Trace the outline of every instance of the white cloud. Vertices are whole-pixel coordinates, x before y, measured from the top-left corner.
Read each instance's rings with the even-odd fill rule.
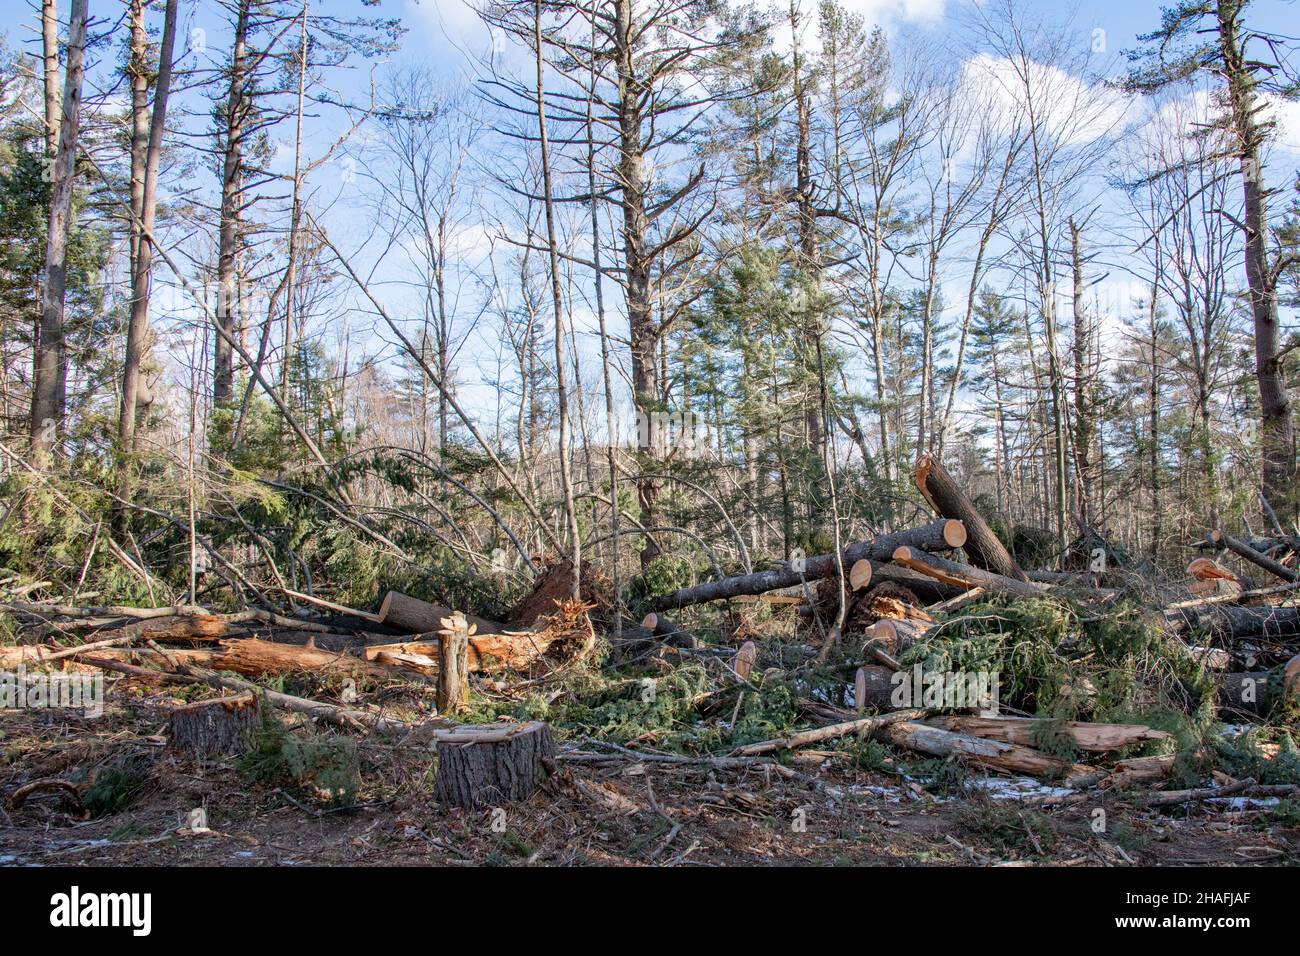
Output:
[[[970,101],[972,108],[997,111],[1009,122],[1019,113],[1025,113],[1030,102],[1050,133],[1064,144],[1071,145],[1089,142],[1121,126],[1128,117],[1133,101],[1120,91],[1092,83],[1058,68],[1030,61],[1024,70],[1010,59],[977,53],[962,65],[962,98]]]

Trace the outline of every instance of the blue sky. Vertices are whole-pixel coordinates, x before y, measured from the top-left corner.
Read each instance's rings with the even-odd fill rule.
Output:
[[[377,8],[364,7],[358,0],[312,0],[312,9],[340,16],[399,16],[408,29],[402,50],[392,57],[395,62],[427,64],[452,85],[470,80],[471,72],[465,53],[486,51],[492,40],[464,0],[386,0]],[[364,135],[313,175],[308,186],[334,238],[355,257],[363,272],[375,264],[385,250],[372,242],[363,246],[372,218],[364,191],[356,187],[356,161],[365,162]],[[1121,51],[1135,46],[1137,35],[1154,29],[1159,23],[1159,4],[1126,0],[1102,0],[1089,4],[1035,3],[1034,8],[1041,16],[1070,18],[1081,43],[1101,44],[1102,60],[1119,69]],[[972,0],[846,0],[845,5],[897,37],[915,33],[939,40],[959,38]],[[501,338],[489,325],[472,335],[465,348],[459,384],[468,403],[486,420],[492,419],[499,396],[492,384]],[[220,9],[207,0],[181,0],[182,33],[191,62],[218,62],[228,48],[228,33]],[[35,26],[40,0],[8,0],[0,14],[0,27],[11,49],[38,50]],[[1293,32],[1300,5],[1289,0],[1255,0],[1251,20],[1268,29]],[[1288,112],[1285,135],[1289,147],[1274,153],[1272,179],[1286,183],[1300,161],[1300,108]],[[323,153],[347,125],[340,111],[326,112],[307,124],[307,158]],[[391,253],[378,266],[376,287],[395,312],[402,313],[406,305],[396,287],[401,265]],[[342,95],[363,101],[368,94],[371,65],[360,61],[353,70],[332,77]],[[575,302],[574,309],[584,367],[594,373],[590,310]],[[291,171],[291,123],[274,132],[277,142],[275,167],[281,172]],[[90,0],[92,16],[104,21],[121,17],[126,6],[119,0]],[[115,52],[102,51],[91,84],[107,84],[118,59]],[[385,330],[374,335],[365,348],[391,357],[395,352]],[[482,257],[485,233],[481,227],[466,242],[466,258]],[[191,93],[183,100],[199,117],[206,106]],[[958,277],[949,301],[959,302],[962,280]],[[354,315],[347,323],[354,335],[363,321]],[[360,305],[355,293],[348,293],[344,304]],[[325,330],[327,341],[336,341],[338,328]],[[1121,287],[1112,296],[1120,302],[1127,293]],[[622,333],[616,316],[615,333]],[[61,13],[69,0],[60,0]]]

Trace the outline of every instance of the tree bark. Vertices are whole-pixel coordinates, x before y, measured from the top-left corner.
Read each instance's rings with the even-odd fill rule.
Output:
[[[1015,744],[969,736],[917,723],[901,722],[884,726],[876,733],[877,737],[891,744],[937,757],[955,757],[961,761],[1008,772],[1026,774],[1037,777],[1064,778],[1068,786],[1073,778],[1088,777],[1096,772],[1093,768],[1055,758],[1036,750]]]
[[[66,407],[66,383],[67,371],[65,305],[69,235],[71,224],[87,29],[87,0],[72,0],[68,36],[66,74],[57,152],[53,160],[53,183],[48,224],[45,264],[45,283],[42,290],[40,327],[35,350],[30,421],[32,464],[41,469],[48,465],[58,433],[62,428]]]
[[[549,726],[539,720],[517,725],[467,725],[436,733],[434,737],[438,756],[438,765],[435,783],[435,799],[441,803],[475,809],[523,800],[531,796],[554,767],[555,745]]]
[[[238,755],[248,751],[261,722],[261,711],[258,697],[253,692],[240,695],[193,703],[175,708],[169,716],[167,751],[175,755],[183,756],[199,762]]]
[[[1260,68],[1246,60],[1240,15],[1245,4],[1239,0],[1220,0],[1215,4],[1224,77],[1228,85],[1231,125],[1236,141],[1243,185],[1245,262],[1254,329],[1257,385],[1260,399],[1260,437],[1262,454],[1261,487],[1263,495],[1278,511],[1295,520],[1300,503],[1296,493],[1296,449],[1281,347],[1276,282],[1268,246],[1271,233],[1267,210],[1267,191],[1263,178],[1262,154],[1263,136],[1257,118],[1260,105],[1255,90],[1255,70]]]
[[[1216,529],[1211,536],[1215,544],[1226,548],[1241,557],[1287,582],[1294,582],[1300,579],[1300,573],[1273,559],[1233,536]]]
[[[960,520],[965,527],[967,535],[965,548],[973,564],[980,568],[1008,577],[1027,580],[1026,576],[965,493],[956,483],[936,458],[924,453],[918,461],[915,474],[916,485],[932,508],[943,517]]]
[[[58,25],[57,0],[42,0],[42,56],[46,158],[53,159],[57,153],[61,123],[61,97],[59,73]]]
[[[793,566],[727,578],[678,590],[669,594],[652,598],[649,603],[652,610],[660,611],[743,595],[756,594],[830,576],[836,572],[837,564],[835,554],[825,554],[807,558],[801,571]],[[962,521],[937,519],[921,527],[882,535],[874,539],[851,545],[842,552],[842,566],[850,566],[859,559],[868,558],[883,561],[891,559],[898,546],[909,545],[926,550],[946,550],[960,547],[967,541]]]
[[[153,262],[151,240],[156,220],[157,186],[172,73],[172,62],[178,1],[167,0],[152,114],[145,143],[132,143],[132,185],[134,206],[137,172],[140,180],[138,206],[133,210],[140,220],[131,224],[132,242],[132,296],[123,368],[121,405],[118,431],[119,453],[126,458],[121,467],[119,496],[125,503],[131,500],[132,475],[130,458],[136,450],[137,408],[141,393],[141,369],[149,333],[150,288]],[[147,35],[145,31],[143,0],[136,0],[133,17],[132,70],[134,139],[138,139],[142,128],[147,94]],[[126,507],[121,505],[119,523],[125,523]],[[138,43],[135,34],[137,27],[140,35]]]
[[[381,603],[377,616],[378,622],[412,633],[423,634],[440,631],[443,627],[442,621],[456,613],[453,609],[423,601],[396,591],[388,591]],[[465,620],[480,634],[500,634],[506,630],[503,624],[473,615],[464,614]]]
[[[244,143],[251,96],[247,46],[252,0],[237,0],[238,4],[230,66],[228,92],[221,119],[222,167],[217,280],[217,304],[216,317],[219,327],[214,344],[213,375],[213,404],[219,407],[228,404],[233,394],[234,366],[233,341],[237,335],[239,300],[238,264],[244,168]]]
[[[1048,586],[1008,577],[968,565],[964,565],[907,547],[901,547],[893,553],[893,560],[897,563],[950,585],[967,590],[977,587],[1002,591],[1021,597],[1040,597],[1051,590]]]
[[[1037,718],[1005,717],[990,718],[958,715],[934,717],[926,720],[925,724],[958,733],[1032,747],[1036,741],[1036,730],[1046,722]],[[1093,752],[1108,752],[1143,743],[1168,738],[1170,734],[1143,725],[1077,722],[1072,721],[1061,724],[1062,731],[1069,736],[1080,749]]]
[[[443,628],[440,632],[439,657],[440,672],[438,678],[437,706],[440,717],[455,714],[466,707],[468,696],[468,655],[469,627],[463,615],[453,614],[442,622]]]

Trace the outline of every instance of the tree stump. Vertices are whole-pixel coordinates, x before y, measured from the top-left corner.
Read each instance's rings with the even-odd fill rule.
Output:
[[[464,616],[457,612],[441,621],[443,629],[439,631],[439,672],[437,694],[437,704],[439,715],[448,715],[456,713],[464,707],[468,694],[468,680],[469,664],[468,659],[469,627]]]
[[[555,746],[549,726],[541,720],[512,725],[465,725],[435,734],[438,765],[435,783],[435,797],[439,802],[473,809],[526,799],[534,792],[553,766]]]
[[[199,760],[240,755],[250,749],[254,735],[260,726],[260,701],[254,693],[248,693],[179,706],[170,715],[167,749],[170,753]]]

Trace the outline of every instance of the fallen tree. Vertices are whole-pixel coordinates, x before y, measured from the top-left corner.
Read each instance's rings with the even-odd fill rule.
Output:
[[[916,485],[928,503],[940,516],[961,521],[967,534],[965,549],[975,567],[1003,576],[1020,580],[1029,580],[962,489],[934,456],[927,453],[919,458],[914,475]],[[923,545],[914,545],[928,551]]]
[[[937,519],[920,527],[881,535],[869,541],[857,542],[842,551],[842,565],[838,565],[834,553],[809,557],[801,564],[796,562],[782,568],[725,578],[685,588],[649,600],[650,609],[657,612],[685,607],[705,602],[761,593],[797,585],[804,581],[821,579],[836,574],[839,566],[849,569],[855,562],[865,558],[880,561],[889,561],[896,549],[905,545],[928,551],[949,550],[961,547],[966,543],[966,532],[961,522],[949,519]]]
[[[945,559],[910,546],[901,546],[892,553],[892,560],[896,563],[949,585],[964,590],[983,588],[990,591],[1003,591],[1019,597],[1034,597],[1043,595],[1051,590],[1050,586],[1027,581],[1023,577],[1015,578]]]
[[[1015,717],[981,717],[956,715],[930,718],[924,723],[949,731],[1026,746],[1034,746],[1038,735],[1048,722],[1042,719]],[[1152,741],[1168,739],[1170,734],[1142,725],[1070,721],[1057,723],[1055,728],[1068,736],[1079,749],[1094,752],[1109,752]]]
[[[874,733],[878,740],[935,757],[952,757],[964,762],[994,769],[1040,777],[1061,778],[1067,786],[1074,786],[1097,775],[1095,768],[1062,760],[1021,745],[976,737],[914,722],[898,722],[883,725]]]

